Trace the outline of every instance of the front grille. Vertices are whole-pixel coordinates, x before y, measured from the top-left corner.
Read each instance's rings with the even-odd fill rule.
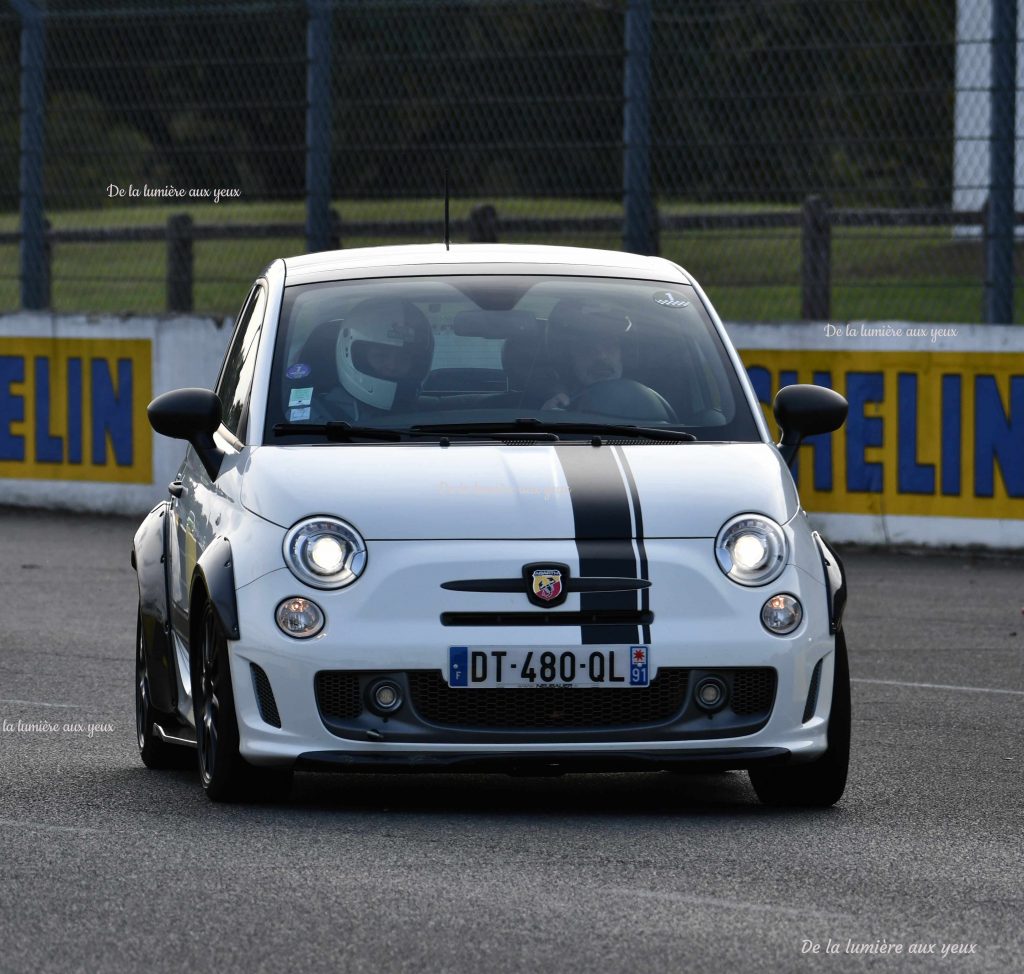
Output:
[[[541,627],[546,626],[648,626],[654,622],[654,613],[650,611],[624,610],[598,610],[585,611],[467,612],[443,612],[440,617],[442,625],[452,627],[458,626],[475,627],[494,626],[498,627],[519,626]]]
[[[323,717],[344,720],[351,720],[359,717],[362,711],[358,674],[352,672],[342,671],[321,671],[316,674],[315,687],[317,702]]]
[[[410,672],[409,681],[413,706],[423,719],[434,724],[461,727],[490,728],[595,728],[666,723],[677,716],[685,707],[690,671],[683,669],[662,669],[648,687],[624,689],[546,687],[505,689],[452,689],[437,671]]]
[[[257,702],[262,719],[269,725],[280,728],[281,721],[270,682],[264,670],[254,663],[250,663],[251,670]]]
[[[746,668],[733,671],[733,690],[731,700],[731,708],[738,715],[749,715],[769,711],[773,704],[776,687],[776,671],[772,668]]]

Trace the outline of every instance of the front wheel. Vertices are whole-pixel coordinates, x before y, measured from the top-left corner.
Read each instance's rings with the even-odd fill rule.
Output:
[[[292,769],[268,769],[258,768],[246,762],[239,752],[239,734],[234,704],[226,639],[219,631],[212,604],[208,602],[203,607],[199,628],[197,652],[192,665],[193,703],[194,709],[200,778],[208,797],[215,802],[228,802],[286,797],[292,782]]]
[[[838,801],[844,792],[847,779],[851,730],[851,708],[849,666],[844,633],[841,628],[835,636],[835,667],[831,707],[827,735],[828,746],[825,753],[811,762],[780,768],[754,768],[749,771],[751,782],[758,797],[764,804],[778,806],[830,807]]]
[[[137,620],[135,675],[135,701],[137,741],[140,757],[148,769],[180,769],[189,765],[191,756],[186,748],[165,742],[156,732],[156,715],[153,709],[146,648],[140,608]]]

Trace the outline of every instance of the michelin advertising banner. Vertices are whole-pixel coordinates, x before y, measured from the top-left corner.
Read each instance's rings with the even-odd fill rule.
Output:
[[[845,428],[837,433],[811,439],[801,448],[795,472],[803,505],[834,541],[1024,547],[1024,327],[932,326],[902,323],[817,323],[786,325],[733,325],[728,327],[772,427],[771,402],[781,386],[806,381],[834,388],[848,399],[851,411]],[[82,318],[70,316],[14,315],[0,319],[0,503],[137,514],[164,497],[182,456],[182,444],[154,436],[146,420],[146,405],[156,394],[184,385],[212,386],[232,325],[201,318]]]
[[[211,386],[216,378],[232,325],[193,317],[160,318],[63,316],[24,313],[0,318],[0,504],[131,514],[143,513],[164,497],[183,455],[183,444],[155,436],[148,423],[145,409],[155,394],[185,385]]]
[[[775,434],[770,405],[780,387],[799,382],[830,386],[849,401],[848,423],[837,433],[810,438],[800,449],[795,473],[803,505],[835,540],[883,543],[1024,547],[1024,328],[852,322],[777,326],[739,325],[729,329]]]

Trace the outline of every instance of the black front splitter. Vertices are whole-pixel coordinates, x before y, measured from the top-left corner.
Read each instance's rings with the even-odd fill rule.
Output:
[[[576,752],[548,752],[533,754],[488,752],[482,753],[409,753],[371,754],[336,751],[305,752],[296,759],[295,769],[301,771],[392,773],[492,773],[548,775],[566,773],[603,773],[671,770],[701,772],[747,769],[755,765],[786,763],[790,757],[788,749],[759,747],[708,749],[681,754],[668,754],[656,751],[630,751],[596,754]]]

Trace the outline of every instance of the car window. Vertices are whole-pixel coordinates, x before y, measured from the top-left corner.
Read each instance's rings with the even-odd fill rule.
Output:
[[[339,421],[378,426],[505,421],[531,416],[549,422],[605,422],[664,426],[690,431],[700,439],[758,441],[760,435],[732,363],[696,292],[687,285],[605,278],[476,275],[327,282],[286,287],[268,397],[267,432],[272,443],[274,424]]]
[[[244,436],[245,408],[251,387],[253,372],[266,303],[266,289],[260,284],[253,288],[240,314],[216,390],[222,404],[224,426],[240,439]]]

